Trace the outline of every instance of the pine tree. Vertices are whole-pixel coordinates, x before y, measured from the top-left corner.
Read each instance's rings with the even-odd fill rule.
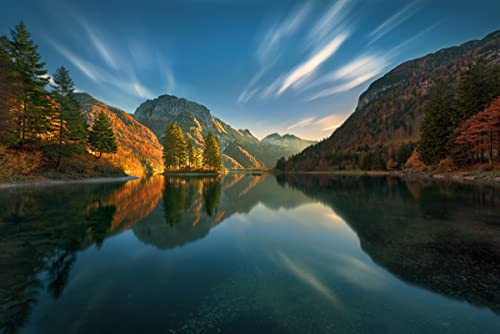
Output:
[[[19,108],[17,103],[18,95],[17,85],[15,83],[15,73],[12,65],[9,60],[8,54],[5,49],[6,41],[0,43],[0,145],[9,145],[17,143],[16,132],[16,116]]]
[[[31,36],[23,23],[19,23],[11,32],[11,39],[2,38],[2,43],[12,63],[19,91],[19,103],[21,107],[17,129],[20,148],[22,149],[27,141],[35,141],[39,135],[43,135],[49,131],[51,109],[48,105],[48,100],[43,88],[48,84],[47,74],[45,67],[45,63],[41,61],[41,58],[37,50],[37,45],[32,41]]]
[[[89,132],[89,144],[92,150],[97,153],[95,158],[100,158],[103,152],[108,154],[117,152],[117,144],[113,130],[110,122],[107,116],[103,112],[99,112]]]
[[[455,127],[459,126],[470,117],[484,110],[496,97],[500,95],[500,66],[492,64],[488,65],[484,59],[480,59],[465,71],[460,79],[456,94],[456,112],[453,118]]]
[[[165,137],[163,143],[164,148],[163,151],[163,156],[166,169],[179,169],[187,164],[188,160],[187,144],[181,127],[174,123],[167,128],[165,133]]]
[[[189,167],[193,167],[195,166],[195,162],[196,156],[195,158],[196,153],[196,149],[195,149],[193,144],[191,140],[190,139],[186,139],[186,143],[187,159],[187,166]]]
[[[54,84],[52,84],[54,100],[58,103],[57,122],[58,156],[58,168],[61,166],[64,146],[72,145],[77,147],[80,152],[83,147],[86,134],[86,128],[84,119],[79,105],[74,96],[74,84],[69,74],[69,71],[64,67],[59,67],[53,76]]]
[[[418,150],[424,163],[428,165],[432,165],[447,157],[450,152],[453,132],[455,127],[453,117],[456,113],[453,108],[453,91],[447,82],[439,82],[431,93],[430,99],[426,105],[424,112],[424,119],[421,124],[420,129],[421,140],[418,145]]]
[[[221,167],[222,161],[219,143],[216,137],[215,137],[210,131],[204,139],[205,142],[203,154],[203,163],[207,168],[215,170],[219,170]]]

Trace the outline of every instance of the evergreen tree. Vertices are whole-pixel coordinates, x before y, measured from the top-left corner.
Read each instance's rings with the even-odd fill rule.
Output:
[[[195,166],[195,162],[196,156],[195,158],[196,153],[196,149],[195,149],[193,144],[191,140],[190,139],[186,139],[186,143],[187,161],[187,165],[188,167],[192,167]]]
[[[412,154],[415,148],[415,143],[411,142],[406,143],[402,143],[399,148],[396,157],[396,161],[399,166],[403,166],[410,157]]]
[[[436,164],[441,160],[447,157],[451,148],[453,132],[455,128],[454,123],[454,118],[455,112],[453,108],[453,91],[447,82],[439,82],[431,93],[430,99],[426,105],[424,112],[424,119],[421,124],[420,129],[421,139],[418,145],[418,150],[424,163],[428,165]]]
[[[45,68],[45,63],[41,61],[41,58],[37,50],[37,45],[32,41],[31,36],[23,23],[19,23],[11,32],[11,39],[2,38],[2,44],[7,53],[15,72],[16,82],[19,89],[19,103],[21,107],[20,114],[17,121],[17,129],[20,147],[23,148],[26,142],[36,140],[39,135],[49,132],[51,108],[47,106],[48,102],[44,89],[48,82],[47,75]]]
[[[456,94],[456,112],[453,118],[455,128],[459,126],[470,117],[482,111],[498,96],[500,96],[500,66],[492,64],[488,65],[484,59],[480,59],[465,71],[460,79]]]
[[[5,49],[6,41],[0,43],[0,145],[9,145],[17,143],[16,132],[16,114],[18,110],[18,103],[16,103],[18,98],[18,91],[17,86],[15,83],[15,73],[12,65],[9,60],[8,54]]]
[[[219,170],[221,167],[222,161],[219,143],[216,137],[210,132],[204,139],[205,142],[203,154],[203,163],[207,168],[215,170]]]
[[[89,132],[89,144],[92,150],[97,153],[95,158],[100,158],[102,155],[102,153],[117,153],[117,144],[113,130],[110,122],[107,116],[103,112],[99,112]]]
[[[58,156],[58,168],[62,165],[63,146],[74,145],[79,148],[79,152],[83,146],[86,133],[86,127],[80,107],[74,96],[74,83],[70,77],[69,72],[65,67],[59,67],[53,76],[54,84],[52,84],[54,100],[58,103],[57,122]]]
[[[173,122],[167,129],[165,133],[165,137],[163,143],[163,156],[166,169],[178,169],[186,165],[188,161],[187,144],[181,127]]]

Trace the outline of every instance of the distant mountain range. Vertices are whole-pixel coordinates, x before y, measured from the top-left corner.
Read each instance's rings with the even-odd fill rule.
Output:
[[[412,140],[416,142],[419,138],[419,127],[424,115],[423,111],[425,103],[428,99],[430,90],[435,83],[442,80],[450,82],[455,82],[468,65],[481,58],[490,63],[500,63],[500,29],[479,40],[473,40],[458,46],[447,48],[401,64],[373,83],[369,87],[359,98],[357,107],[353,114],[327,139],[307,149],[295,158],[292,163],[303,161],[312,156],[325,156],[335,151],[346,151],[353,150],[366,145],[370,147],[380,144],[394,146]]]
[[[283,135],[273,134],[260,141],[247,129],[243,130],[234,128],[211,114],[208,108],[195,102],[169,95],[163,95],[151,100],[147,100],[136,109],[133,117],[152,130],[160,140],[168,126],[175,122],[182,128],[186,136],[191,139],[197,148],[203,146],[203,138],[210,130],[219,140],[223,157],[223,163],[226,168],[238,169],[243,168],[251,168],[274,167],[277,160],[283,156],[288,157],[301,151],[306,147],[317,142],[302,139],[292,135]]]

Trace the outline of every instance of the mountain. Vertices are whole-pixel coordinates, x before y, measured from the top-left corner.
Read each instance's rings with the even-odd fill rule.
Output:
[[[278,133],[274,133],[267,136],[261,140],[261,143],[270,144],[275,145],[284,149],[291,151],[299,152],[309,146],[317,143],[317,141],[308,140],[302,139],[294,135],[290,134],[286,134],[281,137]]]
[[[403,142],[419,140],[419,127],[423,117],[423,108],[429,97],[429,92],[435,83],[442,80],[449,82],[456,82],[464,70],[473,62],[482,58],[488,63],[500,63],[500,29],[479,40],[470,41],[459,46],[447,48],[401,64],[373,83],[369,87],[359,98],[358,104],[353,114],[327,139],[303,152],[295,161],[304,160],[308,157],[324,157],[336,151],[352,151],[363,146],[373,147],[379,144],[394,146]]]
[[[111,121],[118,144],[118,153],[111,155],[104,155],[103,159],[106,159],[115,165],[122,168],[124,172],[130,175],[141,176],[163,172],[162,147],[155,135],[147,127],[135,120],[133,116],[117,108],[108,105],[98,100],[86,93],[76,93],[75,96],[82,108],[90,124],[92,123],[98,112],[103,111]]]
[[[275,142],[269,141],[259,141],[248,129],[240,130],[234,128],[211,114],[208,108],[195,102],[169,95],[163,95],[151,100],[147,100],[136,109],[134,116],[137,120],[151,129],[161,141],[164,132],[170,124],[177,123],[183,130],[187,137],[191,139],[197,148],[204,146],[203,138],[210,130],[218,138],[223,156],[224,167],[233,169],[274,167],[277,160],[282,156],[289,156],[299,152],[313,142],[303,140],[297,137],[289,138],[283,138]]]

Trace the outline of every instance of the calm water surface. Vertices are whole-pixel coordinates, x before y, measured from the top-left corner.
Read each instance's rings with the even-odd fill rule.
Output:
[[[0,332],[51,333],[334,333],[500,333],[500,188],[476,186],[410,183],[383,177],[293,176],[283,177],[231,174],[223,178],[185,178],[159,177],[122,183],[74,185],[39,188],[20,188],[0,191]]]

